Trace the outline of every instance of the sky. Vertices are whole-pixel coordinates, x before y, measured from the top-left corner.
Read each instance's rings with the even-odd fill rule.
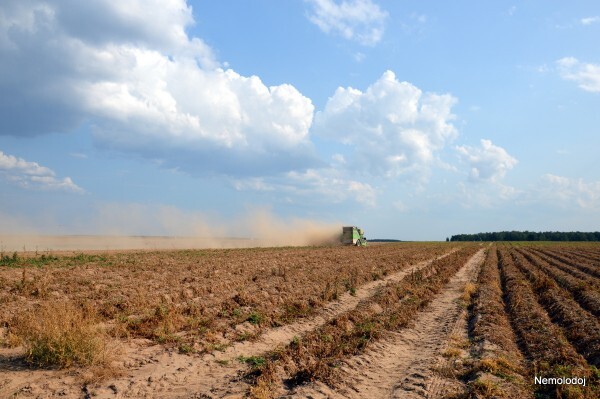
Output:
[[[597,1],[521,1],[307,0],[271,1],[130,0],[121,2],[106,0],[5,0],[0,5],[0,233],[172,235],[219,234],[249,236],[253,230],[236,231],[236,220],[263,213],[283,224],[301,220],[330,224],[357,225],[365,229],[367,237],[412,240],[442,240],[454,234],[507,230],[597,231],[600,223],[600,5]]]

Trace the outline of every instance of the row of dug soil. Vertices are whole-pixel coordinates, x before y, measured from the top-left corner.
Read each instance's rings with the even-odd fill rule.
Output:
[[[600,394],[599,384],[600,380],[600,323],[598,319],[598,280],[594,275],[577,266],[577,257],[543,248],[503,245],[490,247],[478,278],[478,289],[470,309],[473,362],[469,370],[463,376],[468,388],[467,397],[576,398],[597,398]],[[535,376],[539,381],[544,378],[585,378],[587,385],[567,384],[535,384]],[[592,268],[592,264],[586,262],[585,267]]]
[[[234,342],[252,339],[268,328],[283,325],[315,313],[320,308],[343,295],[351,294],[367,282],[383,279],[404,268],[441,255],[460,245],[406,243],[371,247],[273,248],[149,252],[94,255],[17,257],[7,265],[0,268],[0,339],[6,345],[19,345],[31,339],[31,330],[46,331],[53,327],[52,321],[42,316],[50,314],[84,315],[90,331],[93,325],[102,325],[110,338],[146,338],[158,343],[174,346],[184,353],[200,353],[220,350]],[[46,364],[47,360],[37,359],[36,363]]]
[[[470,246],[441,259],[436,260],[423,269],[409,275],[400,281],[388,283],[373,296],[364,300],[354,309],[338,316],[325,325],[298,338],[283,348],[279,348],[253,364],[247,374],[251,384],[250,395],[257,398],[276,397],[292,390],[299,384],[319,380],[334,388],[343,377],[339,367],[344,360],[361,353],[373,342],[387,332],[401,329],[409,325],[419,311],[423,309],[451,278],[480,247]]]

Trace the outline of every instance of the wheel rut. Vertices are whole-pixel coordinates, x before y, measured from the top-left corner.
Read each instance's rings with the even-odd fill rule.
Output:
[[[451,336],[461,330],[463,321],[460,299],[467,282],[474,281],[484,258],[484,249],[481,249],[456,273],[444,288],[418,316],[413,327],[397,332],[392,332],[380,341],[374,344],[363,354],[349,359],[342,367],[342,376],[339,386],[335,390],[321,383],[317,383],[301,387],[286,397],[295,398],[396,398],[400,399],[425,398],[442,398],[446,383],[433,372],[432,368],[446,347]]]
[[[434,260],[443,258],[457,250],[452,250],[438,257],[412,265],[383,279],[364,284],[355,291],[355,295],[343,294],[338,300],[327,305],[314,316],[288,325],[266,331],[255,341],[248,341],[234,344],[223,351],[197,357],[166,351],[159,346],[146,347],[142,345],[128,349],[130,360],[126,376],[115,381],[94,388],[95,398],[135,397],[178,398],[189,398],[200,397],[204,398],[241,397],[247,388],[241,379],[241,375],[246,366],[237,360],[241,357],[258,356],[290,342],[296,337],[300,336],[323,325],[337,316],[353,309],[362,301],[374,295],[378,289],[388,283],[402,280],[406,275],[428,266]]]

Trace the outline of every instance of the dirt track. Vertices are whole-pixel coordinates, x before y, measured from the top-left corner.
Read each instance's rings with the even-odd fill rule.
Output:
[[[20,395],[35,397],[49,397],[56,395],[63,397],[85,397],[89,396],[101,398],[130,397],[196,397],[201,394],[216,398],[243,395],[249,388],[239,377],[247,366],[237,359],[241,356],[258,356],[281,345],[287,344],[295,337],[319,327],[335,317],[356,307],[361,301],[374,295],[380,287],[388,283],[399,281],[407,275],[430,264],[433,259],[413,265],[387,276],[383,279],[369,282],[361,286],[351,295],[347,293],[342,294],[339,299],[328,304],[315,315],[281,327],[267,330],[256,340],[236,343],[221,352],[217,351],[202,356],[181,354],[172,349],[166,350],[162,345],[150,345],[146,339],[132,339],[123,346],[126,372],[118,379],[112,378],[99,384],[80,385],[77,377],[68,371],[36,370],[11,360],[11,356],[3,358],[6,367],[1,367],[4,375],[0,382],[0,396],[18,391]],[[437,258],[446,257],[453,250]]]
[[[337,316],[356,307],[360,301],[375,294],[378,288],[387,283],[400,280],[409,274],[428,265],[432,260],[419,263],[401,271],[390,275],[384,279],[367,283],[357,290],[355,295],[343,294],[338,301],[331,303],[315,316],[280,328],[268,330],[256,342],[244,342],[233,345],[222,352],[218,352],[195,359],[175,353],[166,353],[158,348],[148,348],[137,353],[132,352],[137,367],[124,378],[110,384],[125,396],[135,397],[149,395],[153,397],[190,397],[190,392],[197,392],[217,398],[244,394],[248,388],[238,377],[246,367],[237,360],[240,357],[258,356],[281,345],[289,343],[293,338],[318,327]],[[97,398],[114,398],[114,388],[104,387],[94,389]],[[443,258],[452,251],[435,259]]]
[[[349,359],[343,367],[343,379],[340,383],[341,387],[335,391],[323,384],[318,383],[311,386],[305,386],[290,393],[290,397],[333,398],[441,398],[446,390],[444,380],[431,371],[433,366],[440,361],[441,355],[453,334],[459,334],[465,326],[459,299],[467,282],[474,280],[484,257],[483,248],[473,256],[448,283],[442,292],[433,299],[430,305],[420,313],[413,327],[394,333],[390,333],[388,337],[374,344],[362,355]]]
[[[288,344],[294,339],[319,328],[331,320],[356,308],[360,303],[373,297],[385,285],[398,282],[408,275],[458,250],[448,248],[441,256],[409,265],[380,279],[360,285],[352,292],[345,292],[312,315],[283,326],[264,330],[258,338],[235,343],[207,354],[182,354],[175,348],[156,344],[147,339],[133,338],[120,344],[119,362],[125,365],[124,372],[119,376],[106,379],[99,383],[82,383],[81,374],[75,370],[48,370],[31,368],[20,360],[18,351],[4,349],[0,359],[0,398],[16,393],[18,397],[119,398],[133,397],[168,398],[200,398],[245,397],[250,387],[242,377],[249,367],[240,361],[240,357],[260,356]],[[457,323],[460,307],[455,301],[467,281],[472,278],[482,259],[482,249],[460,270],[426,310],[421,311],[415,326],[400,333],[392,333],[375,343],[361,356],[349,359],[344,368],[342,387],[335,392],[323,385],[303,386],[288,394],[300,397],[310,395],[317,397],[389,397],[396,391],[396,397],[407,397],[411,394],[434,393],[444,382],[433,377],[429,370],[444,348],[451,330],[459,328]]]

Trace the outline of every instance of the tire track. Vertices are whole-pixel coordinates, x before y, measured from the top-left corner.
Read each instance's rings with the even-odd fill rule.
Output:
[[[398,282],[411,273],[426,267],[434,261],[445,257],[459,249],[454,249],[441,256],[415,264],[382,279],[365,284],[356,290],[355,295],[343,294],[338,300],[327,305],[314,316],[282,327],[270,329],[264,333],[255,341],[248,341],[237,343],[227,348],[222,352],[216,352],[198,357],[184,355],[174,352],[166,352],[161,347],[131,348],[129,371],[126,377],[93,388],[96,398],[134,397],[183,398],[195,397],[189,392],[202,392],[204,398],[234,396],[239,397],[247,388],[240,375],[247,367],[236,359],[243,357],[259,356],[281,345],[288,344],[296,337],[319,327],[336,317],[355,308],[360,302],[373,296],[380,287],[392,282]]]
[[[443,397],[445,386],[444,382],[435,377],[431,369],[439,355],[445,347],[452,333],[461,329],[460,315],[462,311],[459,301],[465,284],[476,279],[477,273],[484,259],[484,249],[481,249],[456,273],[445,287],[418,316],[413,327],[397,332],[393,332],[379,342],[373,344],[367,352],[348,360],[342,368],[343,377],[339,388],[334,390],[321,383],[301,387],[288,397],[335,398],[438,398]]]

